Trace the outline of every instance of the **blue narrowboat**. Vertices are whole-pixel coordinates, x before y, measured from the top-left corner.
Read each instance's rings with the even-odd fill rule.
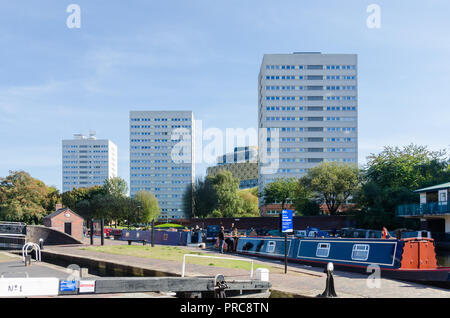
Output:
[[[163,245],[186,246],[191,244],[195,235],[195,243],[201,243],[202,241],[200,233],[191,233],[191,231],[181,231],[159,230],[155,230],[153,237],[153,243],[156,244]],[[148,243],[152,242],[152,234],[151,230],[122,230],[121,237],[118,239],[121,240],[131,242],[143,242]]]
[[[374,268],[380,268],[382,277],[416,281],[429,281],[450,282],[450,267],[437,267],[433,238],[427,238],[383,239],[379,238],[347,238],[325,237],[287,237],[287,257],[289,261],[315,266],[323,266],[332,261],[337,269],[355,271],[371,274]],[[236,249],[236,253],[278,259],[284,259],[285,253],[285,237],[239,237]]]

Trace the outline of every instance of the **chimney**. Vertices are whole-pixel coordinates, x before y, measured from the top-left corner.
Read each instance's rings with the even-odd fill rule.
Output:
[[[57,203],[55,206],[55,211],[56,211],[63,208],[63,205],[61,203]]]

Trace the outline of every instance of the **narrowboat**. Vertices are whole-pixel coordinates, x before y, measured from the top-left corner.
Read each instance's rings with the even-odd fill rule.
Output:
[[[324,266],[331,261],[338,270],[353,271],[372,274],[375,268],[380,268],[381,277],[411,281],[432,282],[442,282],[450,287],[450,267],[438,267],[436,257],[433,238],[424,237],[410,237],[401,239],[361,238],[317,237],[300,237],[288,236],[287,241],[287,260],[314,266]],[[285,237],[254,237],[239,237],[236,248],[237,253],[248,255],[265,257],[275,259],[285,259]]]
[[[156,230],[155,228],[154,234],[152,239],[152,230],[122,230],[120,240],[131,242],[151,243],[153,239],[154,244],[164,245],[183,246],[187,246],[193,243],[202,243],[202,237],[200,232],[193,232],[185,230],[177,231],[179,230]]]

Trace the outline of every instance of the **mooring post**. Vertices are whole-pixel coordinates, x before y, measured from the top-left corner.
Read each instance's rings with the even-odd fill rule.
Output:
[[[94,221],[92,218],[90,221],[90,245],[93,245],[94,243]]]
[[[41,237],[39,240],[39,246],[42,251],[44,248],[44,241]]]
[[[104,243],[104,219],[102,218],[100,222],[101,226],[100,225],[101,229],[100,229],[101,231],[101,244],[103,247]]]
[[[326,284],[326,286],[325,291],[321,294],[317,296],[319,297],[327,297],[325,298],[332,297],[337,297],[334,286],[334,280],[333,276],[334,266],[332,262],[328,262],[326,269],[323,271],[327,273]]]
[[[154,247],[154,220],[152,220],[151,229],[151,246]]]
[[[25,258],[25,265],[26,267],[31,265],[31,255],[26,255]]]
[[[88,277],[89,273],[88,270],[90,269],[86,268],[81,268],[80,271],[80,278],[83,278]]]

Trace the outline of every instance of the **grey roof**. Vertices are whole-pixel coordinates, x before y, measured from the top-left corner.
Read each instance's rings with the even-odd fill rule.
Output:
[[[437,191],[437,190],[450,188],[450,182],[446,182],[448,183],[445,183],[437,185],[424,188],[413,191],[415,192],[422,192]]]
[[[70,213],[74,214],[83,219],[83,218],[73,211],[71,209],[67,208],[62,208],[60,209],[59,209],[52,213],[44,217],[44,219],[52,218],[66,211],[70,211]]]

